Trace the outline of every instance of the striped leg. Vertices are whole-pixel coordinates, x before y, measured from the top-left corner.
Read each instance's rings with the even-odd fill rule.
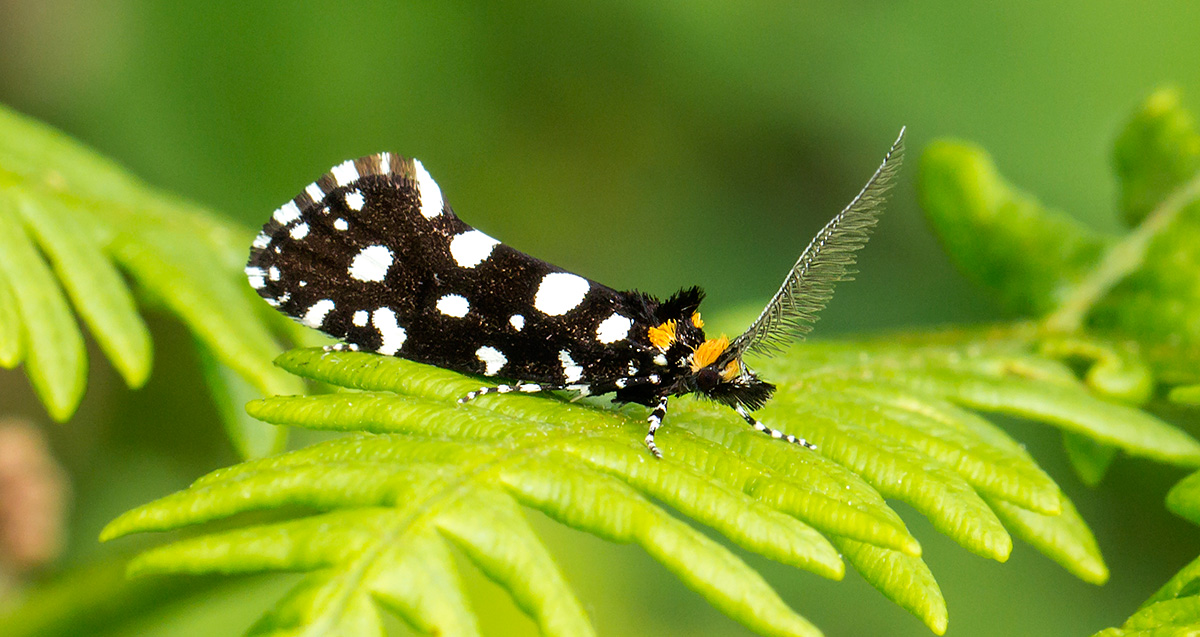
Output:
[[[519,383],[514,385],[501,384],[494,387],[482,387],[478,390],[472,391],[457,400],[458,404],[463,404],[481,396],[494,393],[508,393],[516,391],[523,393],[536,393],[560,389],[564,387],[543,385],[536,383]]]
[[[735,409],[740,416],[751,426],[756,430],[766,434],[777,439],[782,439],[792,443],[800,445],[814,451],[817,447],[803,438],[799,438],[768,427],[758,421],[746,411],[744,407],[736,404]]]
[[[323,347],[323,351],[328,352],[353,351],[359,351],[359,346],[355,344],[343,342],[339,342],[331,345],[326,345]]]
[[[662,454],[655,444],[655,435],[656,431],[661,425],[662,421],[666,414],[669,399],[666,395],[660,398],[658,405],[652,411],[647,420],[649,424],[649,429],[644,441],[646,445],[655,457],[661,458]]]
[[[578,391],[580,394],[579,398],[592,395],[598,396],[624,389],[644,385],[658,385],[661,381],[661,377],[655,373],[645,376],[633,376],[607,380],[601,380],[588,384],[566,385],[563,389]]]
[[[646,376],[626,377],[589,384],[552,385],[536,383],[518,383],[514,385],[501,384],[494,387],[482,387],[459,398],[457,402],[462,404],[488,394],[517,392],[526,393],[535,393],[564,390],[578,392],[571,402],[587,396],[606,394],[624,388],[647,384],[656,385],[661,382],[661,377],[655,373]]]

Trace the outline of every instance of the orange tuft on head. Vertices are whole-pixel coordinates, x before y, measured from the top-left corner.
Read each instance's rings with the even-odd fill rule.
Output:
[[[695,312],[691,317],[691,321],[695,328],[700,329],[704,328],[704,322],[701,318],[699,312]]]
[[[648,337],[652,344],[659,349],[665,351],[673,344],[676,338],[676,320],[669,320],[664,323],[656,327],[650,327],[648,330]]]
[[[719,337],[707,340],[695,349],[692,358],[691,367],[694,372],[713,363],[729,348],[729,339],[723,334]]]

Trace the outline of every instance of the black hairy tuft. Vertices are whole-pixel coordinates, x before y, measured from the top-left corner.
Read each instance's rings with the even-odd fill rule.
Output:
[[[702,289],[696,286],[680,290],[661,303],[657,309],[656,314],[660,322],[671,320],[682,321],[691,317],[698,309],[705,295]]]

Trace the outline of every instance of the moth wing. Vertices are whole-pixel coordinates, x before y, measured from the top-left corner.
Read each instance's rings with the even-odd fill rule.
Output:
[[[515,250],[462,222],[446,203],[439,187],[419,161],[386,152],[341,163],[275,212],[254,241],[246,271],[251,284],[266,301],[295,320],[365,350],[393,355],[458,371],[552,384],[583,383],[622,376],[630,359],[648,346],[637,299]]]

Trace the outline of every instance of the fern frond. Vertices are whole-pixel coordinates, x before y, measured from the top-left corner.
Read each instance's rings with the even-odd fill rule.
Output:
[[[1043,316],[1047,326],[1065,334],[1080,329],[1136,340],[1153,366],[1156,378],[1175,387],[1167,396],[1175,402],[1200,405],[1200,375],[1194,362],[1200,355],[1200,163],[1200,132],[1173,89],[1156,92],[1133,114],[1117,140],[1114,152],[1122,218],[1133,227],[1125,234],[1102,234],[1043,204],[1006,181],[982,148],[949,139],[930,144],[922,158],[918,185],[926,215],[958,266],[972,277],[995,290],[1010,307],[1032,316]]]
[[[755,433],[720,409],[699,400],[681,399],[659,437],[665,457],[656,461],[643,448],[644,409],[575,403],[528,395],[490,395],[462,406],[454,400],[477,387],[479,380],[399,359],[360,353],[294,349],[276,360],[288,372],[354,391],[315,396],[269,398],[248,405],[251,415],[271,423],[356,434],[212,472],[187,489],[124,514],[105,529],[104,539],[217,521],[251,511],[290,511],[289,517],[205,534],[150,550],[132,562],[133,573],[307,571],[307,578],[252,629],[253,634],[278,635],[340,630],[382,635],[377,607],[382,606],[421,631],[476,635],[478,629],[449,553],[455,548],[506,589],[547,635],[592,634],[586,615],[519,511],[524,506],[610,541],[637,543],[709,602],[760,635],[817,635],[818,630],[790,609],[756,572],[726,548],[671,514],[670,509],[708,527],[745,550],[836,580],[843,576],[842,556],[875,587],[940,634],[948,627],[944,599],[916,541],[884,498],[904,500],[966,549],[992,559],[1007,560],[1015,534],[1087,582],[1103,583],[1108,573],[1093,536],[1061,490],[1019,444],[976,411],[990,411],[1028,417],[1138,456],[1189,466],[1200,466],[1200,443],[1148,414],[1110,402],[1099,387],[1127,387],[1147,371],[1134,357],[1103,341],[1077,337],[1076,347],[1111,366],[1091,387],[1052,353],[1066,351],[1056,338],[1024,326],[807,345],[759,366],[780,388],[762,418],[817,442],[815,453]]]
[[[1097,633],[1093,637],[1136,637],[1160,635],[1190,635],[1200,633],[1200,558],[1197,558],[1179,571],[1138,609],[1121,627],[1110,628]],[[1200,524],[1200,471],[1189,476],[1176,485],[1168,494],[1167,505],[1170,510],[1196,524]]]
[[[152,341],[125,277],[183,321],[214,358],[264,394],[297,392],[300,384],[268,364],[277,351],[260,306],[245,285],[240,271],[250,232],[148,187],[105,159],[49,128],[0,106],[0,252],[0,365],[12,368],[24,362],[28,376],[49,413],[58,421],[71,417],[85,389],[87,365],[82,335],[74,313],[85,323],[102,350],[130,387],[141,387],[151,370]]]

